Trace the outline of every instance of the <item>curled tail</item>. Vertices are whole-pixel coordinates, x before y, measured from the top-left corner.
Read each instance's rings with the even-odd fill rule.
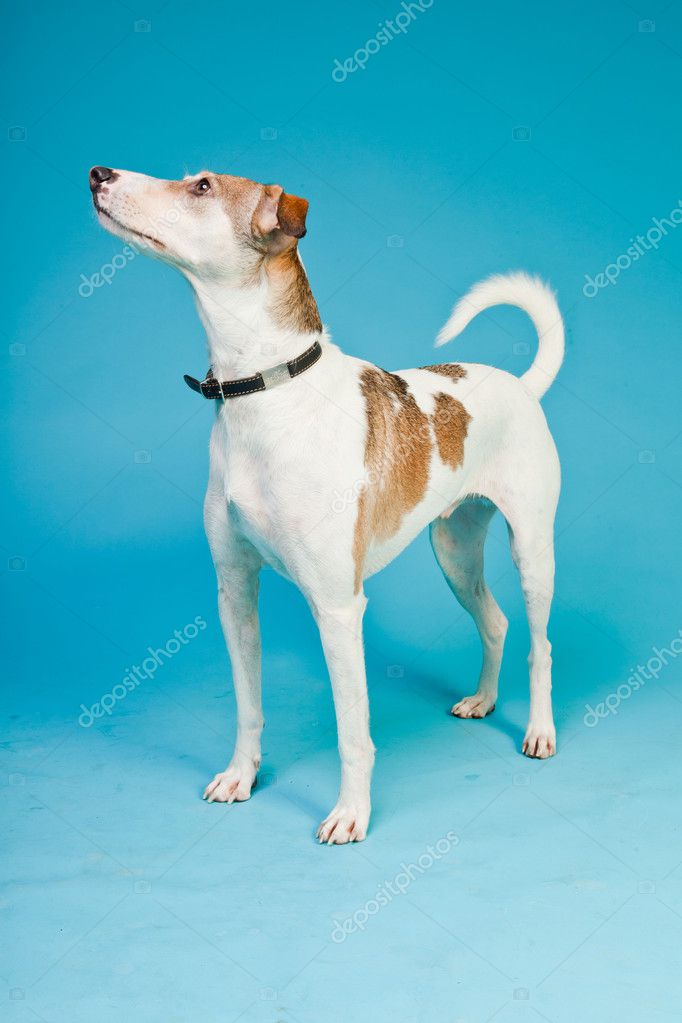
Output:
[[[456,305],[450,317],[437,336],[436,346],[440,346],[459,334],[477,314],[490,307],[501,304],[515,305],[525,311],[533,322],[539,337],[538,352],[531,366],[521,377],[527,388],[539,399],[548,389],[554,380],[562,364],[564,353],[564,332],[562,318],[553,292],[544,282],[523,272],[515,272],[503,275],[494,275],[476,284]]]

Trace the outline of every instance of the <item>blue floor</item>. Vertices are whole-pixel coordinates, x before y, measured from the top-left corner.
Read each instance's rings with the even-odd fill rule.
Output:
[[[181,583],[157,557],[126,562],[95,558],[89,600],[63,601],[18,572],[12,580],[16,608],[50,623],[41,645],[27,627],[24,656],[31,677],[12,702],[2,748],[11,865],[3,887],[3,915],[12,941],[4,972],[11,1021],[119,1021],[123,1013],[142,1020],[196,1021],[426,1020],[594,1020],[680,1020],[680,977],[673,968],[682,935],[682,853],[679,839],[680,669],[672,663],[600,720],[586,714],[629,678],[628,652],[599,615],[560,595],[554,620],[559,755],[549,762],[529,762],[518,753],[527,713],[524,628],[500,528],[488,544],[500,599],[514,610],[498,708],[485,722],[458,722],[445,712],[475,677],[478,655],[472,625],[458,614],[421,543],[373,586],[367,645],[377,762],[372,829],[364,845],[320,848],[313,829],[334,801],[338,773],[332,710],[320,651],[306,609],[293,589],[272,575],[264,580],[266,728],[262,780],[249,803],[229,807],[200,801],[203,786],[228,759],[235,715],[204,556],[197,544],[197,569],[182,561]],[[112,601],[125,608],[127,587],[157,592],[158,607],[142,615],[156,648],[200,614],[209,626],[93,724],[84,711],[112,691],[130,661],[143,662],[140,615],[105,638]],[[408,573],[435,589],[440,608],[433,621],[418,616],[419,591],[388,633],[383,622],[404,598],[394,592]],[[284,606],[296,642],[285,643],[277,623]]]
[[[12,12],[3,181],[11,243],[1,252],[10,302],[4,319],[2,567],[2,806],[0,1017],[10,1023],[527,1023],[671,1023],[682,1020],[682,704],[680,351],[682,235],[671,220],[652,248],[627,265],[627,246],[679,206],[680,139],[675,101],[682,84],[682,5],[655,2],[642,12],[627,4],[432,5],[341,82],[331,74],[401,9],[396,0],[365,4],[191,8],[176,2],[86,4],[40,4]],[[319,847],[313,834],[337,797],[338,763],[331,697],[316,630],[300,594],[271,572],[263,578],[265,754],[258,788],[243,806],[205,805],[202,788],[229,761],[235,718],[230,672],[215,608],[215,582],[200,523],[212,411],[185,388],[181,376],[205,371],[203,335],[186,288],[168,269],[137,258],[115,267],[119,245],[94,224],[85,177],[94,162],[172,177],[206,166],[275,182],[310,199],[309,233],[301,248],[324,319],[344,349],[393,369],[436,360],[430,342],[464,289],[491,271],[524,267],[551,279],[567,324],[567,362],[543,403],[562,459],[564,484],[557,525],[557,588],[551,624],[558,756],[543,763],[519,755],[528,712],[527,627],[503,521],[494,521],[486,551],[488,583],[511,621],[497,709],[486,721],[457,721],[447,710],[476,683],[480,654],[474,626],[448,593],[424,536],[367,587],[366,645],[376,763],[368,841],[352,847]],[[516,311],[494,310],[470,328],[446,356],[524,371],[537,344],[530,324]],[[610,265],[612,281],[592,295],[585,283]]]

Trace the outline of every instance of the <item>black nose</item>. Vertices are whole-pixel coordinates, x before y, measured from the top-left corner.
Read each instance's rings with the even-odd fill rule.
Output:
[[[114,178],[115,176],[115,172],[109,168],[101,166],[94,166],[90,171],[89,177],[90,187],[93,192],[97,190],[101,184]]]

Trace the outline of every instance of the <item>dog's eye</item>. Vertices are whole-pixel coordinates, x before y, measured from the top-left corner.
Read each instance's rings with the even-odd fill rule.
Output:
[[[196,182],[193,188],[195,194],[200,195],[205,194],[210,191],[211,187],[209,180],[205,178],[203,178]]]

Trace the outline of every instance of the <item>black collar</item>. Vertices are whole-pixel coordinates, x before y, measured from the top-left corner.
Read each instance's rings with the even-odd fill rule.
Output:
[[[269,389],[303,373],[317,362],[322,354],[322,347],[317,340],[310,348],[294,359],[258,373],[252,376],[229,381],[218,381],[210,368],[204,380],[200,381],[188,375],[183,376],[185,381],[191,389],[201,394],[208,399],[224,399],[237,397]]]

